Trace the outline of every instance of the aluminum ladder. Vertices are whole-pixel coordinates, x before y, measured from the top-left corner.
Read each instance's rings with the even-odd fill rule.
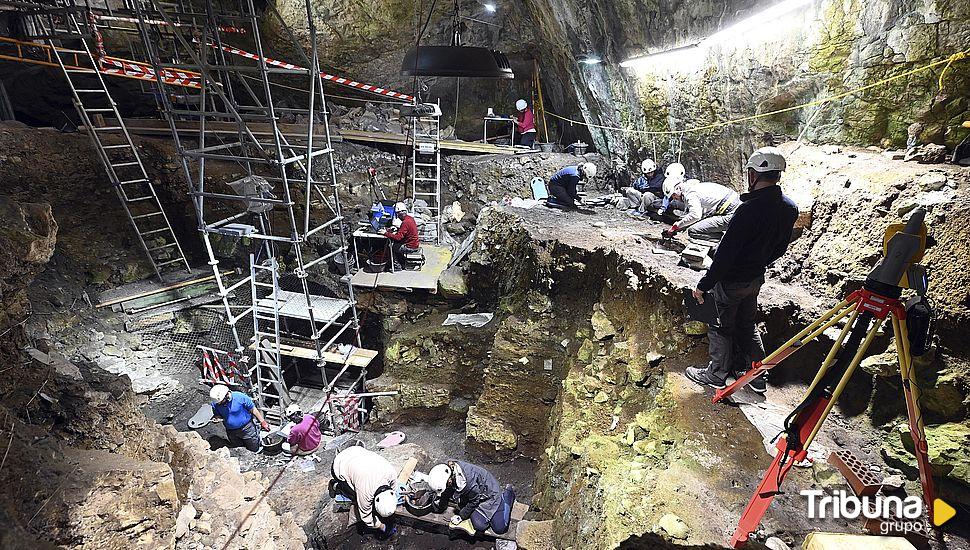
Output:
[[[431,115],[414,113],[411,127],[413,148],[411,172],[412,182],[412,196],[414,200],[425,200],[432,216],[432,224],[425,224],[425,230],[421,236],[422,241],[440,244],[442,231],[441,182],[440,133],[440,107]]]
[[[165,281],[165,274],[182,269],[191,273],[191,268],[180,245],[128,131],[99,71],[99,66],[83,36],[82,28],[73,13],[66,13],[64,17],[70,37],[79,40],[81,50],[69,50],[55,46],[53,38],[47,39],[53,54],[67,81],[81,122],[97,151],[99,160],[119,198],[126,214],[137,235],[139,243],[149,260],[157,277]],[[65,66],[62,54],[78,55],[90,62],[92,69]],[[57,30],[51,29],[52,36]]]
[[[284,410],[291,402],[283,376],[282,366],[279,305],[279,267],[275,258],[270,258],[261,263],[254,256],[250,255],[251,274],[250,275],[254,334],[253,345],[255,352],[255,360],[249,372],[256,398],[268,415],[273,416],[282,423],[285,419]],[[277,403],[272,408],[266,404],[272,400]]]

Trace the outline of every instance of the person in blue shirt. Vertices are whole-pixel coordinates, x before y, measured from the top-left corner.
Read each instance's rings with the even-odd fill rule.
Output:
[[[210,399],[215,421],[221,420],[224,424],[229,441],[232,446],[245,446],[250,452],[258,452],[261,448],[261,441],[258,430],[253,422],[254,417],[259,423],[264,432],[269,430],[269,425],[251,398],[244,393],[232,391],[225,385],[217,384],[210,391]]]
[[[547,205],[568,210],[577,210],[582,201],[578,193],[578,186],[581,181],[590,181],[596,176],[596,165],[588,162],[581,165],[567,166],[560,170],[549,179],[548,186],[550,198]]]

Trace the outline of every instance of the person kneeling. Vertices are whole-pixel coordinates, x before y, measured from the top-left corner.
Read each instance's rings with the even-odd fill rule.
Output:
[[[502,490],[496,477],[482,467],[461,461],[450,460],[444,463],[434,466],[429,473],[427,481],[431,489],[439,493],[441,500],[456,504],[459,508],[458,513],[451,518],[451,527],[463,530],[471,535],[491,529],[495,534],[502,534],[508,531],[511,519],[511,513],[515,500],[515,492],[511,485]]]
[[[393,531],[388,518],[392,517],[396,510],[398,501],[397,480],[397,472],[391,463],[381,455],[358,446],[352,446],[337,454],[332,465],[333,483],[337,492],[355,500],[359,519],[366,527],[380,531],[389,536]],[[388,523],[382,522],[381,517]]]
[[[314,453],[319,447],[321,440],[321,433],[317,416],[312,414],[304,414],[299,405],[291,404],[286,409],[286,415],[290,422],[280,432],[286,439],[282,446],[285,452],[296,455],[306,455]]]

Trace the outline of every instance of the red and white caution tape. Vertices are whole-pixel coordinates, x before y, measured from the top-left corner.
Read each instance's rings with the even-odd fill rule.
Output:
[[[104,57],[101,61],[101,72],[109,75],[120,76],[148,81],[156,81],[156,72],[149,64],[112,57]],[[170,69],[166,68],[161,70],[164,84],[199,89],[201,88],[201,74],[178,69]]]
[[[414,101],[413,96],[371,85],[362,83],[338,76],[323,72],[319,75],[325,80],[343,86],[370,93],[399,100],[403,102],[410,102]],[[235,55],[254,60],[259,60],[259,56],[255,54],[229,46],[222,46],[221,49],[226,52]],[[281,68],[297,70],[308,70],[303,67],[290,63],[269,58],[265,58],[266,64]],[[210,43],[210,47],[217,48],[218,46]]]
[[[139,19],[131,17],[100,15],[95,15],[99,21],[112,21],[136,24],[140,23]],[[231,26],[222,25],[218,26],[220,32],[239,34],[247,34],[246,28],[233,27]],[[163,20],[145,19],[146,24],[162,26],[169,26],[170,24]],[[174,22],[170,26],[179,27],[193,27],[193,24]]]

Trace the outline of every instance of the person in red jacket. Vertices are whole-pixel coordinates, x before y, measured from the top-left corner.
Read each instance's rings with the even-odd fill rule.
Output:
[[[407,206],[402,202],[398,202],[395,206],[395,215],[401,222],[400,226],[394,233],[390,230],[386,230],[384,235],[392,241],[392,249],[397,256],[401,257],[407,254],[417,252],[420,246],[417,224],[412,216],[408,215]]]
[[[536,130],[534,114],[525,99],[518,99],[515,104],[518,114],[515,118],[517,125],[517,131],[516,144],[525,146],[532,147],[535,141],[537,130]]]

